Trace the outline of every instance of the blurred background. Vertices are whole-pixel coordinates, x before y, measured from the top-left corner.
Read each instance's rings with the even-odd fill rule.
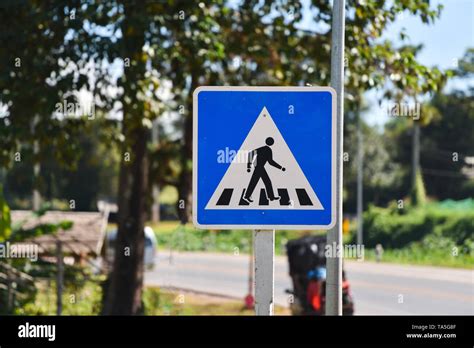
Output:
[[[252,233],[247,230],[220,231],[196,230],[192,225],[192,91],[200,85],[283,86],[327,86],[330,80],[331,0],[223,1],[139,1],[116,0],[18,1],[0,0],[0,262],[0,313],[5,314],[40,314],[253,315]],[[474,3],[469,0],[440,1],[421,0],[347,0],[345,43],[344,208],[344,236],[346,245],[363,247],[356,257],[347,254],[344,262],[347,314],[474,314]],[[276,231],[275,314],[320,314],[325,294],[313,291],[324,278],[324,257],[312,247],[324,231]],[[290,259],[290,250],[300,250],[301,257]]]

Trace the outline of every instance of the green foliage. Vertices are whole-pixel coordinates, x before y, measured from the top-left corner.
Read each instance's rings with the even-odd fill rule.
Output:
[[[83,283],[79,286],[71,281],[65,284],[62,301],[63,305],[62,315],[99,315],[101,307],[101,299],[102,291],[100,283],[97,279],[92,279]],[[37,282],[38,291],[34,300],[21,307],[16,308],[15,315],[56,315],[56,290],[54,281],[50,282],[43,280]]]
[[[144,289],[143,297],[146,310],[145,315],[202,315],[246,315],[253,316],[255,311],[244,308],[242,301],[222,299],[221,297],[215,298],[208,295],[201,295],[193,293],[185,293],[154,287],[148,287]],[[275,306],[275,315],[283,313],[288,315],[288,311],[278,306]]]
[[[431,230],[433,229],[433,225],[428,225],[432,221],[425,221],[425,215],[419,210],[409,214],[397,214],[388,209],[371,206],[364,214],[364,231],[365,235],[364,242],[367,248],[373,247],[380,242],[386,248],[393,248],[405,246],[411,242],[420,239]]]
[[[143,291],[143,299],[145,311],[144,315],[254,315],[254,310],[244,310],[242,301],[232,301],[222,300],[222,298],[214,299],[208,296],[202,296],[189,293],[184,294],[154,287],[146,287]],[[86,316],[95,315],[100,315],[101,300],[101,296],[102,289],[96,279],[87,281],[81,289],[77,289],[66,286],[63,297],[63,315],[82,315]],[[29,303],[22,307],[17,308],[14,314],[19,315],[56,315],[56,302],[54,284],[50,284],[46,281],[42,281],[39,285],[38,293],[34,302]],[[276,314],[283,311],[281,307],[275,306]]]
[[[77,141],[87,125],[99,121],[65,118],[60,122],[51,115],[57,102],[76,100],[73,92],[84,88],[93,92],[94,100],[107,113],[119,98],[126,114],[124,121],[128,126],[113,130],[116,138],[124,145],[123,152],[128,150],[139,135],[137,128],[150,127],[152,121],[166,111],[179,112],[172,139],[164,136],[156,148],[152,149],[150,178],[157,183],[185,186],[179,193],[186,194],[186,175],[178,180],[179,173],[189,171],[191,156],[191,93],[197,85],[303,85],[307,84],[328,85],[330,80],[331,0],[320,0],[310,3],[309,9],[316,32],[300,29],[304,6],[300,0],[280,0],[272,2],[253,0],[231,5],[222,0],[198,4],[180,1],[131,3],[127,1],[112,0],[105,2],[89,1],[79,2],[10,2],[3,4],[0,21],[4,26],[1,45],[16,49],[0,51],[0,61],[5,68],[0,76],[1,102],[9,107],[7,116],[0,119],[0,148],[2,163],[11,162],[11,154],[21,147],[23,157],[44,164],[50,157],[78,170],[73,183],[87,177],[87,183],[99,182],[79,158],[90,158],[84,151],[84,145]],[[408,36],[402,32],[400,46],[383,39],[384,31],[402,15],[417,16],[426,24],[432,24],[441,13],[442,6],[432,7],[429,3],[412,0],[399,0],[385,3],[375,0],[361,2],[350,0],[348,4],[346,32],[347,82],[348,99],[358,99],[363,92],[376,88],[385,90],[385,96],[397,99],[396,94],[407,93],[411,95],[439,90],[447,76],[436,69],[420,65],[415,58],[420,49],[407,44]],[[83,209],[90,209],[90,192],[97,187],[85,184],[76,194],[83,193],[77,203]],[[129,60],[118,80],[111,76],[110,65]],[[158,92],[167,82],[171,82],[171,99],[165,101]],[[52,184],[64,175],[73,176],[71,172],[65,173],[52,170],[52,175],[43,181]],[[88,64],[95,62],[94,79],[89,81]],[[118,96],[107,93],[108,87],[118,88],[124,92]],[[40,154],[33,155],[33,143],[39,141]],[[70,196],[73,184],[67,183],[65,196]],[[15,66],[15,58],[20,58],[22,66]],[[53,186],[44,191],[55,193]],[[11,17],[10,12],[20,13]]]
[[[71,229],[74,224],[70,221],[62,221],[55,223],[40,224],[32,227],[24,228],[23,226],[28,221],[19,221],[12,227],[9,207],[3,197],[0,185],[0,243],[6,242],[17,243],[22,242],[28,239],[48,234],[54,234],[61,230],[65,231]],[[19,284],[17,289],[21,294],[15,300],[14,314],[30,314],[33,309],[35,314],[49,314],[41,312],[41,308],[36,308],[34,304],[38,293],[37,283],[33,283],[26,286]],[[54,277],[57,272],[56,266],[52,270],[51,263],[45,263],[40,260],[32,264],[28,259],[14,259],[12,260],[7,260],[8,265],[13,267],[18,271],[25,272],[32,276],[43,276]],[[72,279],[77,280],[77,267],[66,266],[65,279],[71,279],[71,271],[67,271],[72,269]],[[39,210],[32,213],[32,218],[36,219],[45,214],[49,206],[46,204]],[[0,303],[6,294],[3,288],[0,288]],[[1,303],[0,312],[4,313],[8,308]]]
[[[474,48],[472,47],[467,49],[464,55],[460,60],[458,65],[458,69],[456,71],[456,75],[463,78],[468,77],[472,77],[474,74]]]
[[[449,250],[453,251],[452,247],[452,241],[448,240],[441,240],[437,239],[437,245],[436,247],[428,242],[418,242],[410,244],[408,247],[401,249],[389,249],[384,251],[383,255],[382,262],[387,262],[401,264],[409,264],[426,265],[446,267],[467,268],[471,268],[474,263],[474,255],[472,254],[463,253],[456,255],[452,252],[449,252]],[[366,249],[365,254],[365,260],[375,261],[376,258],[374,249]],[[438,246],[442,243],[442,247]]]
[[[164,222],[157,225],[149,225],[154,229],[157,240],[158,248],[163,249],[170,249],[186,251],[212,251],[245,254],[250,253],[252,242],[252,232],[248,230],[224,230],[220,231],[202,230],[197,229],[190,225],[182,225],[175,221],[173,222]],[[310,232],[308,231],[297,231],[279,230],[275,235],[275,253],[284,255],[286,242],[291,239],[295,239]]]
[[[3,48],[0,52],[0,65],[3,67],[0,72],[0,102],[8,107],[5,117],[0,117],[0,165],[4,167],[12,164],[12,153],[21,151],[22,158],[29,157],[34,158],[35,163],[52,156],[60,163],[66,166],[73,165],[78,149],[75,139],[84,123],[84,119],[72,118],[58,119],[53,116],[57,103],[66,100],[75,102],[74,90],[79,90],[87,84],[87,71],[69,70],[65,68],[79,61],[80,52],[66,49],[65,44],[68,33],[81,32],[82,21],[73,21],[70,16],[72,8],[70,1],[49,3],[38,1],[3,1],[0,6],[1,44]],[[47,153],[45,144],[53,146],[55,151]],[[36,141],[40,144],[38,153],[33,154]]]
[[[4,198],[3,193],[3,188],[1,184],[0,187],[0,242],[3,242],[9,239],[12,231],[11,228],[11,222],[10,209],[7,203]]]
[[[54,155],[41,160],[41,168],[39,176],[35,179],[33,175],[34,159],[28,156],[24,156],[21,161],[12,166],[5,177],[5,195],[9,202],[12,209],[30,209],[31,192],[35,186],[40,193],[42,198],[51,202],[52,206],[47,209],[70,210],[69,201],[74,198],[75,204],[75,209],[79,211],[97,210],[97,201],[104,198],[113,202],[117,194],[118,178],[118,170],[120,159],[117,143],[113,138],[118,126],[118,122],[105,120],[102,116],[96,115],[96,120],[88,122],[84,127],[84,132],[78,135],[75,140],[78,144],[79,150],[76,159],[77,165],[73,168],[66,168],[58,163]],[[56,150],[51,146],[42,148],[45,153],[51,153]]]
[[[64,271],[63,296],[63,315],[96,315],[100,314],[102,289],[101,285],[104,280],[104,276],[100,275],[93,275],[91,266],[72,265],[64,264]],[[14,313],[18,315],[52,315],[56,314],[56,288],[57,264],[41,260],[28,265],[28,274],[34,278],[34,288],[31,293],[23,294],[30,296],[17,305]],[[17,262],[16,268],[19,268],[21,262]]]
[[[380,206],[385,205],[403,192],[403,173],[402,166],[391,158],[388,143],[384,135],[375,128],[368,125],[362,122],[361,126],[363,138],[363,173],[364,201]],[[344,162],[344,208],[345,212],[356,212],[357,182],[357,169],[359,164],[358,157],[357,120],[352,111],[347,113],[344,128],[344,148],[351,160]]]
[[[455,91],[447,95],[437,95],[432,101],[433,106],[438,109],[442,117],[423,129],[421,148],[421,163],[426,172],[424,179],[429,194],[441,199],[451,198],[459,199],[474,197],[474,180],[463,174],[463,168],[470,166],[465,162],[467,156],[474,153],[474,90],[469,91]]]
[[[436,226],[434,233],[437,237],[450,239],[455,245],[461,246],[466,253],[470,253],[474,252],[472,243],[474,239],[474,221],[473,214],[467,214],[467,216],[463,216],[463,215],[459,213],[457,214],[450,214],[447,216],[445,221],[442,225]]]
[[[464,90],[454,90],[448,94],[436,93],[430,102],[421,106],[420,157],[421,170],[426,189],[426,193],[430,197],[442,200],[450,198],[459,200],[474,196],[474,180],[468,176],[464,174],[464,168],[469,166],[464,159],[474,152],[474,86],[469,85],[469,79],[472,75],[471,68],[474,64],[474,49],[469,49],[458,65],[457,77],[465,79],[468,83],[468,88]],[[398,167],[400,180],[395,187],[395,196],[402,197],[410,190],[412,147],[412,123],[407,118],[397,117],[389,121],[385,126],[383,137],[392,163]]]
[[[65,231],[71,229],[73,225],[73,223],[69,221],[62,221],[58,223],[39,224],[31,228],[23,228],[15,229],[11,235],[10,240],[12,242],[20,242],[24,240],[41,236],[41,235],[54,234],[61,230]]]
[[[12,226],[11,233],[9,237],[9,242],[21,242],[28,239],[38,237],[44,235],[50,234],[54,234],[61,230],[64,231],[70,230],[73,226],[73,222],[67,220],[61,221],[54,223],[45,223],[37,224],[32,227],[27,228],[23,227],[28,221],[28,218],[24,221],[20,221],[16,222],[14,226]],[[30,219],[35,220],[45,214],[49,209],[50,206],[46,201],[38,211],[32,212]]]
[[[432,203],[421,207],[409,207],[400,210],[370,206],[368,210],[364,215],[364,228],[365,236],[364,240],[366,247],[372,248],[380,242],[386,249],[397,248],[406,248],[416,243],[422,243],[423,248],[430,249],[442,248],[446,255],[452,252],[451,247],[459,247],[459,254],[466,254],[470,255],[473,251],[472,246],[472,237],[474,233],[474,211],[457,211],[441,208],[436,204]]]

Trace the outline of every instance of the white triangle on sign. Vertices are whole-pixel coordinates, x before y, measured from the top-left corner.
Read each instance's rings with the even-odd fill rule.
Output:
[[[312,210],[325,210],[273,120],[267,109],[264,107],[213,194],[207,204],[205,209],[244,210],[266,209],[270,210],[283,209]],[[245,198],[250,181],[255,174],[254,182],[259,179],[249,200]],[[266,186],[262,178],[268,175],[271,185]],[[267,138],[273,138],[274,143],[269,147],[266,143]],[[270,156],[275,163],[271,165],[269,160]],[[274,197],[270,196],[273,189]],[[250,159],[250,173],[248,165]],[[282,167],[286,170],[279,169],[278,166]]]

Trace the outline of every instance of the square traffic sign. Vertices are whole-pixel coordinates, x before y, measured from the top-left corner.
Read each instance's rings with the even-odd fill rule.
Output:
[[[194,135],[193,145],[193,221],[198,228],[219,229],[327,229],[333,227],[336,217],[335,193],[336,135],[336,93],[331,87],[200,87],[194,91],[193,100]]]

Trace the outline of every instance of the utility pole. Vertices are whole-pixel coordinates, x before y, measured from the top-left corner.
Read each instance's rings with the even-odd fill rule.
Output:
[[[41,203],[41,196],[39,191],[37,187],[35,186],[33,191],[33,202],[32,206],[34,211],[38,211],[40,209]],[[34,167],[34,174],[35,184],[36,186],[36,183],[39,178],[40,172],[40,164],[35,162]],[[35,141],[34,146],[34,152],[36,155],[39,151],[39,146],[38,141]]]
[[[40,208],[41,204],[41,196],[37,186],[39,178],[40,172],[40,164],[36,161],[33,168],[34,180],[32,198],[32,210],[37,212]],[[36,129],[35,129],[39,121],[39,117],[36,115],[33,119],[31,126],[31,132],[34,136]],[[39,154],[40,148],[38,140],[34,140],[33,145],[33,152],[35,156]]]
[[[363,219],[362,215],[363,211],[363,164],[364,158],[363,143],[363,139],[362,124],[360,112],[360,103],[358,103],[357,108],[357,135],[358,143],[357,166],[357,244],[362,246],[363,242]]]
[[[152,191],[153,202],[152,207],[152,213],[151,220],[155,223],[160,221],[160,200],[159,198],[160,194],[160,190],[158,185],[157,184],[153,184]],[[152,139],[153,145],[158,146],[159,138],[159,130],[158,119],[157,119],[153,122],[152,135]]]
[[[343,103],[344,99],[344,44],[345,22],[345,0],[333,0],[332,32],[331,63],[331,85],[336,91],[337,96],[336,111],[336,157],[336,221],[335,226],[327,233],[327,244],[331,246],[336,246],[337,250],[335,250],[336,257],[328,257],[326,262],[327,268],[326,291],[326,315],[342,315],[342,259],[340,255],[342,251],[342,223],[343,161],[342,157],[343,151],[343,115],[344,107]]]
[[[416,186],[416,180],[417,174],[419,170],[420,145],[420,127],[418,122],[414,120],[413,119],[413,124],[412,147],[412,180],[411,184],[412,191],[415,190]]]

